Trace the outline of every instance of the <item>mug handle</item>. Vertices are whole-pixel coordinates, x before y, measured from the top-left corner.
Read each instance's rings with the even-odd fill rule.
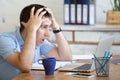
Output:
[[[38,61],[38,64],[42,64],[42,59],[38,59],[37,63]]]

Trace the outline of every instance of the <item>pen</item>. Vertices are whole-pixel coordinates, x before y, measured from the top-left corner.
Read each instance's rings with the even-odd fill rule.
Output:
[[[101,70],[103,72],[104,67],[107,62],[108,62],[112,55],[110,55],[110,51],[107,52],[105,51],[102,62],[102,64],[101,64],[99,72],[101,73]]]
[[[103,70],[105,66],[105,65],[109,60],[112,56],[111,54],[110,57],[108,57],[105,61],[105,62],[101,67],[100,73],[101,72],[103,72]]]
[[[96,59],[99,64],[100,66],[101,64],[97,58],[95,54],[93,54],[94,58]]]
[[[95,59],[98,63],[101,67],[102,65],[94,53],[93,55]],[[105,71],[104,68],[103,70]]]
[[[102,61],[102,63],[100,67],[99,71],[100,73],[103,65],[104,65],[105,59],[107,55],[107,52],[105,51]]]

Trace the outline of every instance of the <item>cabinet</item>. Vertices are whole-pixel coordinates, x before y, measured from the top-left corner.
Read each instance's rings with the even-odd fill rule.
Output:
[[[63,35],[64,34],[66,39],[67,39],[69,43],[73,53],[78,54],[85,54],[94,53],[96,49],[98,42],[101,38],[112,35],[115,36],[115,37],[111,51],[112,51],[112,53],[116,54],[120,54],[120,49],[119,51],[120,47],[120,25],[111,25],[101,24],[98,24],[94,25],[89,25],[91,26],[87,25],[60,25],[63,31]],[[54,34],[50,33],[53,35],[51,36],[50,36],[49,40],[53,42],[55,42],[55,39]]]

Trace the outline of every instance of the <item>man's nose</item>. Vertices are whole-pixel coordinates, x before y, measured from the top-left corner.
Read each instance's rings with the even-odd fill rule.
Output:
[[[49,37],[50,35],[50,30],[48,29],[46,29],[45,34],[46,37]]]

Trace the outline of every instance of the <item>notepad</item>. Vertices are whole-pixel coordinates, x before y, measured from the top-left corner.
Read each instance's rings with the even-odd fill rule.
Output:
[[[56,70],[67,65],[71,64],[71,62],[69,61],[57,61],[56,63],[55,70]],[[32,65],[32,70],[44,70],[44,68],[42,64],[38,64],[38,62],[34,63]],[[39,62],[42,63],[42,62],[43,61]]]

